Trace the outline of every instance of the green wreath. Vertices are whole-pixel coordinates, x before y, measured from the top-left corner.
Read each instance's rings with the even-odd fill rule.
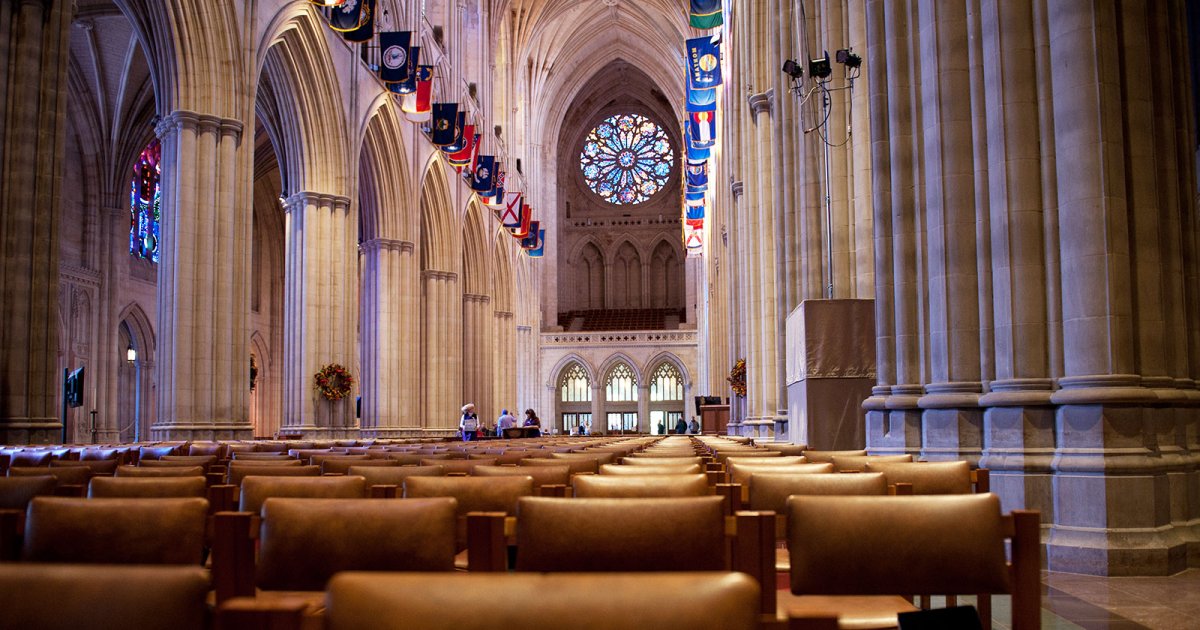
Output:
[[[329,364],[324,366],[314,376],[315,388],[327,399],[333,401],[341,400],[350,394],[354,380],[348,370],[339,364]]]

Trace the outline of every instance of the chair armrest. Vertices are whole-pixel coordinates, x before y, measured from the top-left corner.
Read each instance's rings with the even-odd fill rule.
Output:
[[[25,515],[25,511],[13,509],[0,510],[0,561],[14,561],[19,559],[19,543],[21,539]]]
[[[913,496],[913,487],[911,483],[905,482],[898,482],[888,487],[889,495],[896,496]]]
[[[224,483],[226,476],[226,471],[214,472],[210,467],[209,472],[205,473],[206,484],[211,487],[222,484]]]
[[[568,486],[565,484],[543,484],[539,490],[539,496],[561,498],[567,497],[567,490]]]
[[[217,628],[224,630],[300,630],[304,624],[304,616],[308,605],[305,600],[296,598],[274,598],[262,600],[251,597],[236,597],[224,601],[217,610]]]
[[[369,494],[370,498],[397,498],[399,494],[399,486],[388,484],[370,485]]]
[[[505,533],[506,514],[502,512],[468,512],[467,517],[468,572],[507,572],[507,547]]]
[[[252,597],[255,593],[254,579],[255,563],[255,546],[256,532],[250,531],[258,526],[258,521],[253,514],[246,512],[220,512],[214,515],[214,538],[212,548],[212,578],[217,603],[221,604],[232,598],[242,596]]]
[[[980,468],[975,470],[971,471],[971,479],[976,493],[986,493],[990,492],[990,470],[985,468]]]
[[[775,555],[776,527],[776,514],[772,511],[740,511],[735,514],[735,530],[732,548],[732,570],[746,573],[757,580],[760,586],[760,613],[775,615],[777,602]]]
[[[215,514],[219,512],[232,511],[236,511],[237,491],[237,486],[225,484],[210,485],[207,490],[207,496],[210,507],[210,514]]]
[[[719,483],[715,485],[716,494],[725,498],[725,514],[732,515],[741,510],[744,504],[743,495],[743,488],[741,484]]]

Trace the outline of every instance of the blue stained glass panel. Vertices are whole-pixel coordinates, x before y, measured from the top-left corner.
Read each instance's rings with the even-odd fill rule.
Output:
[[[130,251],[131,255],[150,260],[155,263],[159,262],[160,224],[161,220],[161,146],[158,140],[154,140],[142,151],[134,165],[131,186],[131,214]]]
[[[674,156],[665,132],[654,122],[637,114],[621,114],[607,118],[596,126],[587,136],[580,157],[580,169],[590,189],[606,201],[616,204],[636,204],[646,201],[665,186],[674,164]]]

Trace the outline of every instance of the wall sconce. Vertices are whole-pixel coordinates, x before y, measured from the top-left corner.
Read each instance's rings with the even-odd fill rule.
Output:
[[[134,347],[130,344],[127,349],[126,356],[128,362],[132,363],[136,361],[137,357],[137,352]]]

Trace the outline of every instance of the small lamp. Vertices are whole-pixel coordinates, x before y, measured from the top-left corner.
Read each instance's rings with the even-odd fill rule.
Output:
[[[130,344],[127,349],[126,355],[127,361],[131,363],[136,361],[137,357],[137,353],[134,347]]]

